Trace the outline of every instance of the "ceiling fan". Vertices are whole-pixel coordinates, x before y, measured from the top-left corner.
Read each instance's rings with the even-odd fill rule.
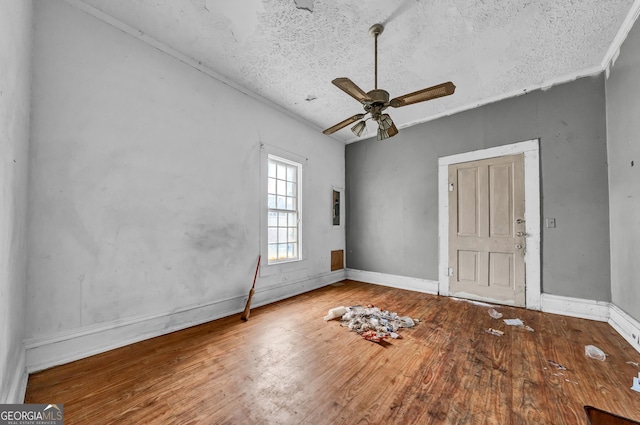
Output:
[[[389,100],[389,92],[378,88],[377,74],[378,64],[377,39],[384,29],[382,24],[374,24],[369,30],[369,34],[374,37],[375,59],[375,89],[366,93],[348,78],[337,78],[332,81],[333,84],[358,101],[363,105],[365,113],[356,114],[333,126],[323,131],[324,134],[331,134],[357,121],[360,121],[350,129],[359,137],[366,127],[366,120],[371,119],[378,123],[377,140],[383,140],[394,136],[399,132],[389,115],[383,112],[390,106],[396,108],[405,106],[453,94],[455,90],[455,86],[452,82],[448,82],[427,88],[401,96]],[[365,118],[367,114],[371,114],[370,118]]]

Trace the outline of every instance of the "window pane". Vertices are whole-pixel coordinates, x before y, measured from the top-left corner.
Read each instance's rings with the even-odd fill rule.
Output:
[[[277,244],[269,244],[268,249],[268,256],[269,260],[276,260],[277,258]]]
[[[286,259],[287,257],[287,244],[278,244],[278,259]]]
[[[286,195],[289,196],[295,196],[295,184],[290,182],[286,184],[287,188],[286,189]]]
[[[297,237],[296,239],[297,233],[297,229],[295,228],[288,228],[287,231],[288,231],[287,238],[287,242],[297,242]]]
[[[268,195],[268,208],[275,208],[276,206],[276,199],[275,195]]]
[[[274,162],[270,161],[268,163],[268,177],[275,178],[276,176],[276,165]]]
[[[287,167],[287,180],[292,182],[296,182],[296,177],[297,171],[296,167],[290,166],[291,167]]]
[[[273,227],[269,227],[271,228],[268,228],[268,243],[270,244],[277,243],[278,241],[278,228]]]
[[[278,226],[283,227],[287,227],[287,213],[278,213]]]
[[[286,182],[283,180],[277,180],[277,194],[280,195],[285,195],[286,189]]]
[[[287,241],[287,228],[278,228],[278,232],[277,236],[278,240],[277,242],[282,243],[286,243]]]
[[[282,164],[277,164],[277,178],[280,179],[285,180],[286,178],[286,166]]]
[[[286,200],[286,209],[289,210],[294,210],[295,208],[295,199],[290,197],[287,197]]]
[[[295,213],[288,213],[288,226],[291,227],[297,227],[297,214]]]
[[[286,205],[286,200],[284,196],[277,196],[277,202],[276,204],[278,209],[285,209]]]
[[[275,212],[269,211],[268,216],[268,227],[277,226],[278,222],[278,214]]]
[[[276,180],[272,178],[269,178],[268,181],[268,193],[271,194],[275,194],[276,192]]]
[[[297,244],[293,243],[295,244],[288,244],[287,246],[288,254],[288,258],[296,258],[297,256]]]

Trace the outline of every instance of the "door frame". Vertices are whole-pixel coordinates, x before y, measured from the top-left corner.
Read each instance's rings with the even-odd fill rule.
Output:
[[[440,295],[450,296],[449,277],[449,194],[448,165],[516,154],[524,153],[525,201],[525,231],[527,235],[525,245],[525,304],[527,309],[540,310],[541,306],[541,251],[540,247],[541,235],[540,208],[540,179],[539,138],[516,143],[474,151],[442,157],[438,159],[439,250],[439,286],[438,291]],[[481,300],[492,302],[491,298]]]

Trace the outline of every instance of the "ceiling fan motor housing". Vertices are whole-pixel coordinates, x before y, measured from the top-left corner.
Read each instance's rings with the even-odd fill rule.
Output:
[[[370,90],[367,94],[368,98],[364,103],[366,112],[370,112],[374,121],[378,121],[380,119],[381,113],[385,110],[389,103],[389,94],[387,91],[380,89]]]
[[[387,104],[389,101],[389,94],[387,91],[380,89],[376,89],[368,92],[367,95],[370,99],[367,99],[366,103],[373,104]]]

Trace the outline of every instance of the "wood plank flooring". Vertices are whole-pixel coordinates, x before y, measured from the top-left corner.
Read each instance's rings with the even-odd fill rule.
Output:
[[[470,424],[586,424],[583,405],[590,405],[640,421],[640,394],[629,389],[639,370],[627,361],[640,362],[640,355],[607,324],[508,307],[496,308],[507,318],[520,318],[536,332],[509,326],[488,316],[487,308],[464,301],[350,281],[346,281],[254,310],[246,324],[237,315],[142,342],[30,375],[25,403],[64,403],[65,424]],[[402,329],[402,338],[383,345],[368,342],[335,321],[326,322],[322,319],[331,307],[370,304],[421,320],[414,329]],[[584,346],[594,344],[609,354],[604,362],[585,357]],[[489,326],[506,332],[501,338],[484,332]],[[567,367],[566,371],[555,368],[548,359]]]

